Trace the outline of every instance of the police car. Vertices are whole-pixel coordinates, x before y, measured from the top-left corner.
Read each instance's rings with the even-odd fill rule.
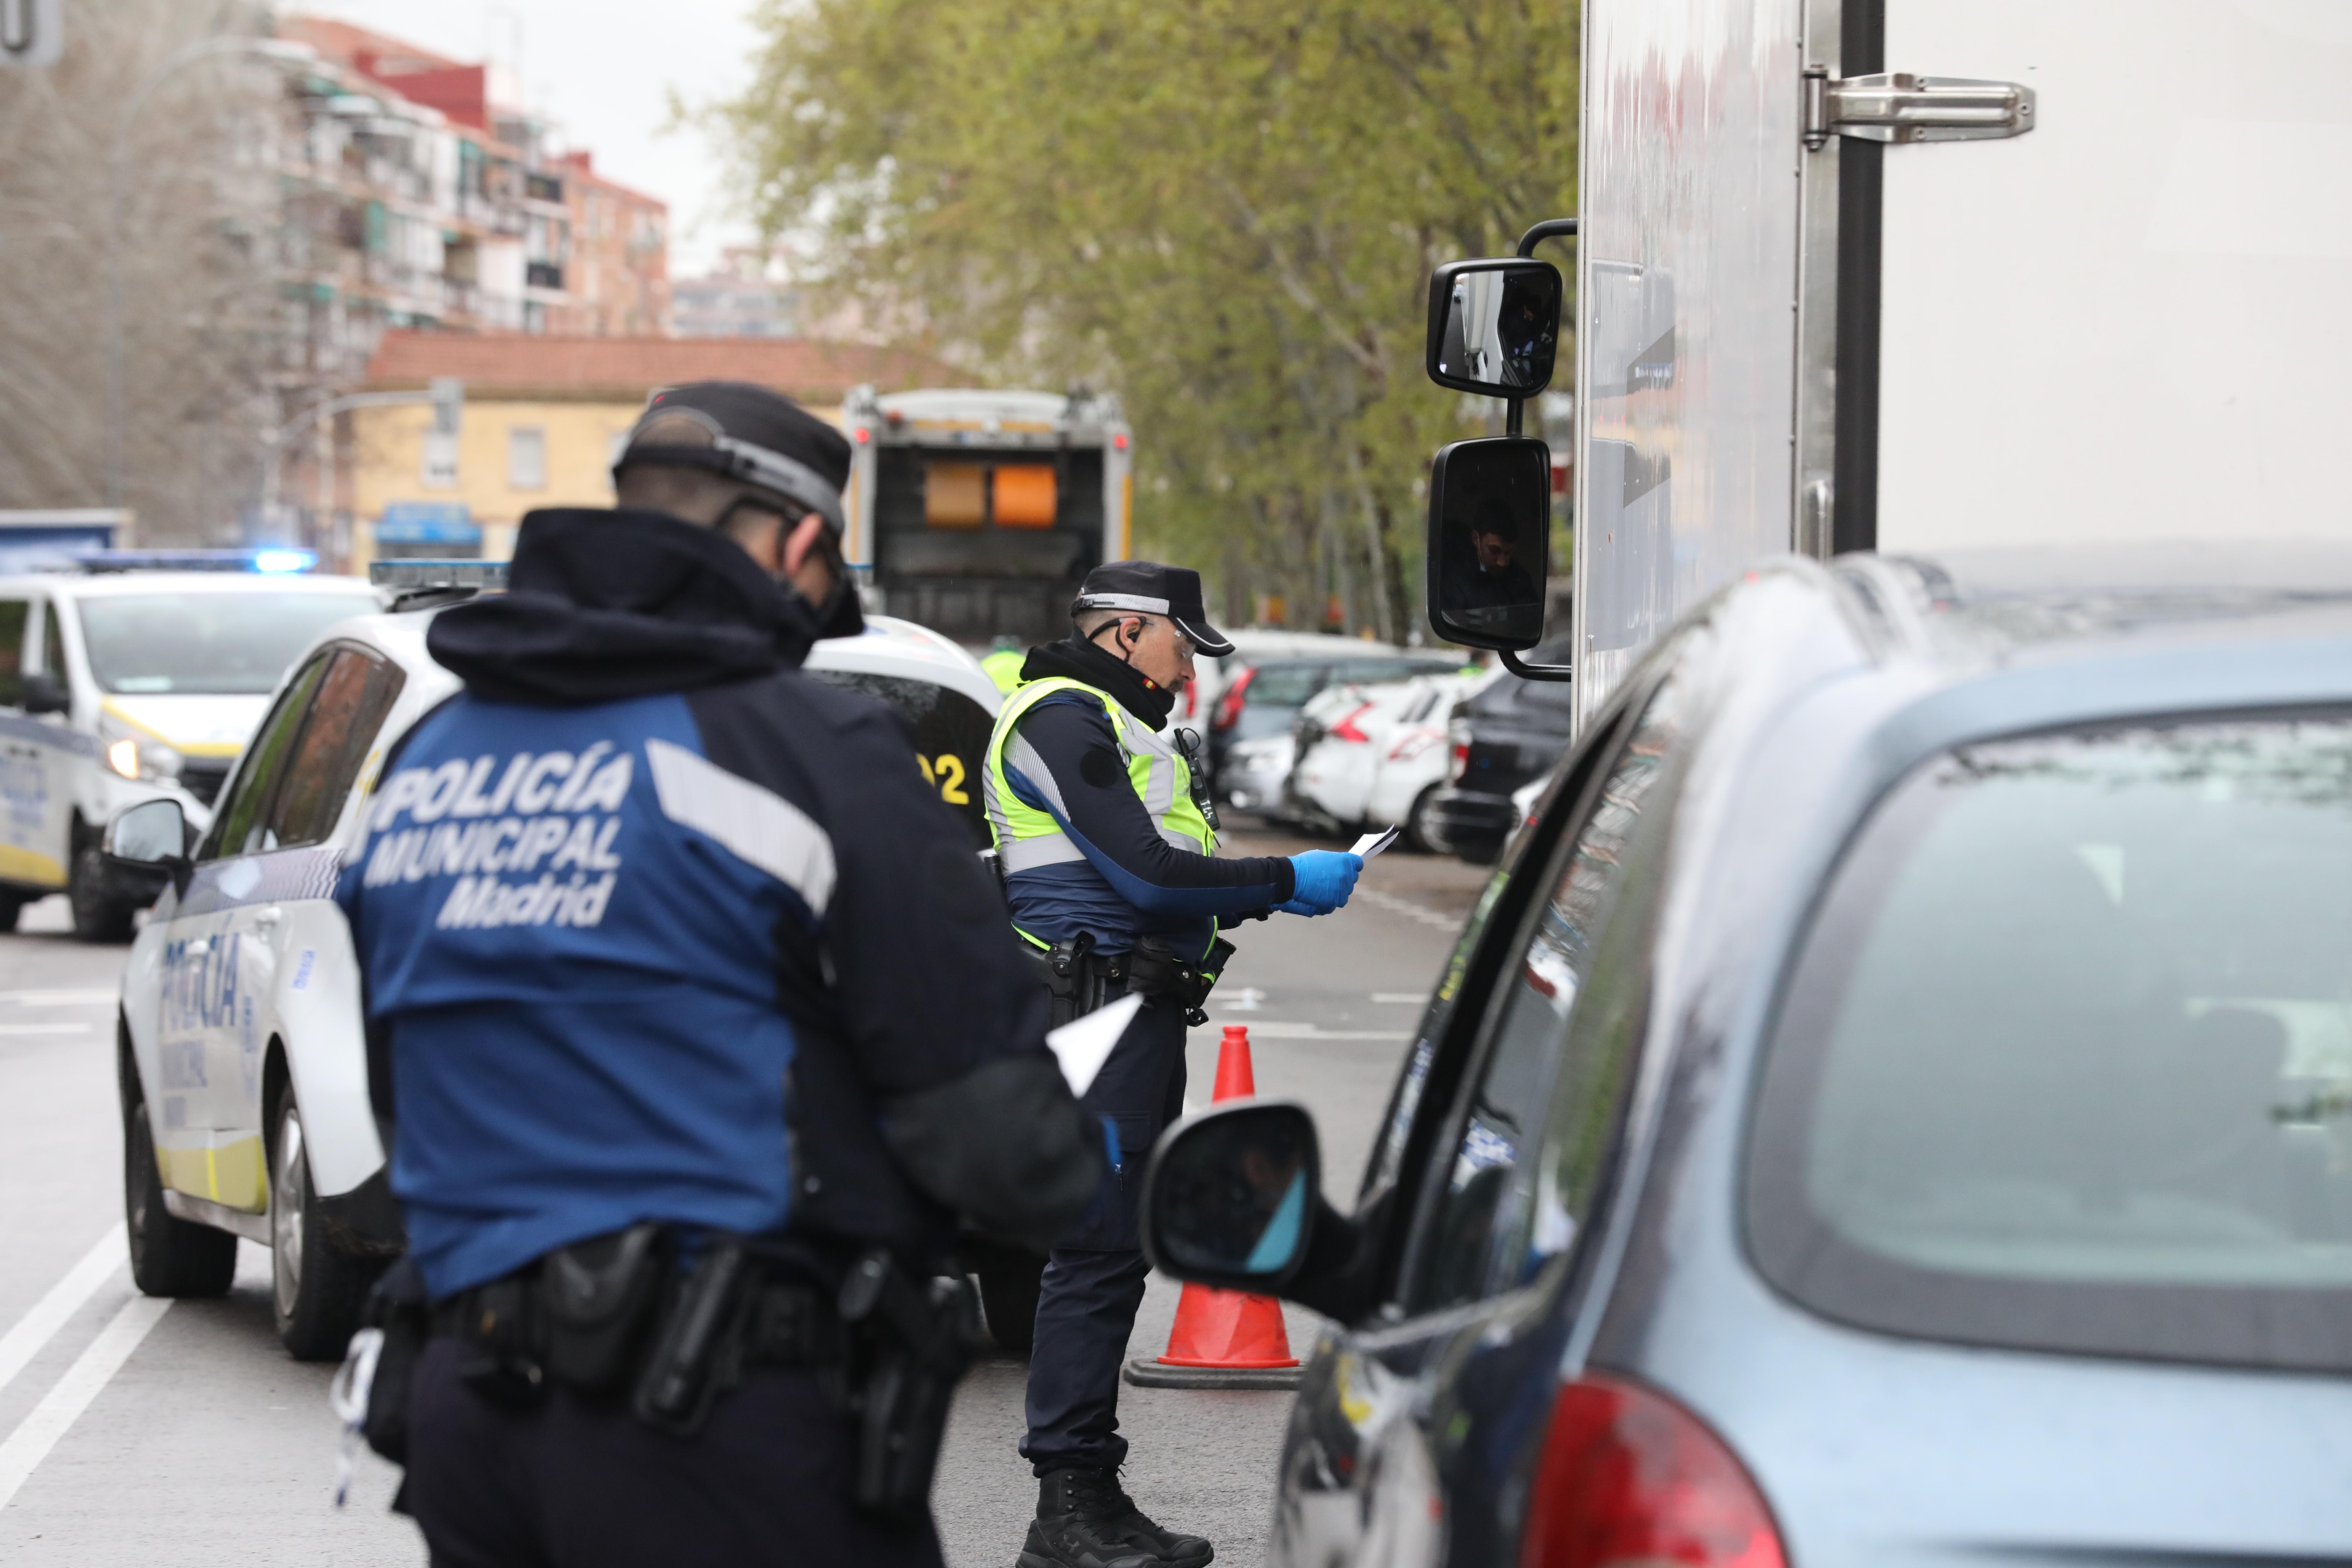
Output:
[[[201,827],[232,764],[288,668],[326,625],[382,607],[370,585],[359,578],[305,574],[309,556],[297,552],[100,552],[78,570],[0,577],[0,930],[12,930],[24,905],[61,889],[69,891],[76,933],[88,941],[124,941],[153,886],[109,877],[97,851],[100,828],[121,808],[144,800],[169,797]],[[169,569],[201,562],[208,570]]]
[[[347,926],[331,894],[387,754],[414,723],[459,689],[425,648],[433,609],[467,593],[410,582],[390,611],[334,625],[294,663],[190,852],[176,795],[119,815],[106,834],[110,863],[122,873],[170,876],[132,946],[122,986],[118,1068],[125,1131],[126,1211],[135,1280],[149,1295],[214,1296],[229,1288],[238,1237],[271,1247],[277,1330],[296,1358],[324,1359],[342,1353],[366,1286],[400,1241],[383,1142],[372,1112],[358,969]],[[975,659],[945,637],[908,623],[874,616],[864,636],[817,643],[805,666],[813,675],[889,702],[908,719],[927,776],[984,847],[978,772],[1000,694]],[[547,777],[520,784],[554,794],[573,758],[541,758]]]

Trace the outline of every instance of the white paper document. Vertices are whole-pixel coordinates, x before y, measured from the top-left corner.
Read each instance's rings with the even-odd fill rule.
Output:
[[[1074,1095],[1083,1096],[1119,1041],[1144,1002],[1140,994],[1131,994],[1050,1032],[1045,1037]]]
[[[1381,853],[1394,843],[1400,836],[1401,828],[1392,825],[1382,832],[1364,834],[1351,847],[1351,852],[1367,861]]]

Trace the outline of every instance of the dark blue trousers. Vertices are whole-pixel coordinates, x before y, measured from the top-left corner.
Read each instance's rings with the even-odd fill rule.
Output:
[[[487,1403],[457,1379],[460,1343],[446,1338],[429,1342],[415,1383],[409,1462],[401,1505],[423,1529],[433,1568],[636,1568],[656,1563],[880,1568],[941,1568],[940,1546],[929,1517],[900,1523],[876,1521],[848,1506],[854,1428],[806,1371],[761,1367],[717,1400],[703,1428],[687,1439],[658,1433],[614,1405],[586,1403],[560,1387],[532,1411],[509,1411]]]
[[[1123,1462],[1129,1446],[1118,1431],[1117,1403],[1122,1368],[1149,1268],[1138,1242],[1136,1207],[1150,1152],[1160,1132],[1181,1114],[1186,1078],[1183,1016],[1172,1009],[1147,1005],[1080,1102],[1087,1111],[1112,1119],[1122,1157],[1115,1188],[1108,1185],[1076,1231],[1051,1252],[1042,1284],[1026,1395],[1027,1434],[1019,1450],[1039,1476],[1065,1468],[1115,1468]]]

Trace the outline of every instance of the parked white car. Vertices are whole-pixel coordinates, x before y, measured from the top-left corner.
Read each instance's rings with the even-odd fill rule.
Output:
[[[1294,805],[1349,830],[1402,825],[1412,847],[1430,849],[1422,817],[1431,795],[1444,783],[1447,771],[1447,720],[1454,703],[1475,686],[1475,679],[1428,675],[1395,684],[1339,687],[1318,694],[1303,708],[1292,732],[1297,757],[1286,787]]]
[[[0,930],[13,929],[23,905],[60,889],[69,892],[75,931],[86,941],[128,940],[134,912],[154,896],[153,879],[110,878],[98,854],[99,833],[116,812],[143,800],[170,797],[200,830],[232,765],[288,668],[328,624],[382,607],[367,582],[352,577],[242,570],[123,570],[113,561],[98,569],[36,573],[0,578]]]
[[[106,834],[118,869],[154,867],[172,879],[131,947],[122,985],[117,1063],[125,1132],[125,1201],[134,1279],[152,1296],[215,1296],[228,1289],[239,1237],[271,1247],[277,1331],[298,1359],[341,1355],[368,1283],[402,1237],[372,1101],[358,966],[347,925],[331,894],[386,757],[410,726],[458,689],[425,647],[430,609],[365,616],[332,626],[295,660],[190,855],[184,808],[176,796],[158,796],[115,817]],[[820,643],[806,664],[812,674],[891,702],[908,720],[926,774],[985,846],[979,766],[1001,694],[969,653],[925,628],[875,616],[865,636]]]

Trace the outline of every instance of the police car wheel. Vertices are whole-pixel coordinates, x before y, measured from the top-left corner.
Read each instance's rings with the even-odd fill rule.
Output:
[[[229,1289],[236,1269],[238,1239],[232,1234],[173,1217],[164,1206],[160,1168],[144,1100],[132,1108],[125,1127],[125,1215],[133,1281],[145,1295],[173,1298],[219,1297]]]
[[[83,848],[75,855],[69,877],[68,893],[74,933],[81,941],[96,943],[128,942],[132,934],[134,908],[121,901],[110,888],[110,879],[100,850],[93,845]]]
[[[987,1327],[997,1345],[1011,1354],[1025,1356],[1033,1352],[1035,1318],[1040,1297],[1045,1258],[1023,1254],[993,1262],[977,1271]]]
[[[299,1110],[290,1086],[280,1091],[272,1125],[269,1203],[274,1316],[284,1348],[299,1362],[341,1358],[355,1328],[373,1272],[364,1261],[344,1257],[327,1240],[312,1195]]]

